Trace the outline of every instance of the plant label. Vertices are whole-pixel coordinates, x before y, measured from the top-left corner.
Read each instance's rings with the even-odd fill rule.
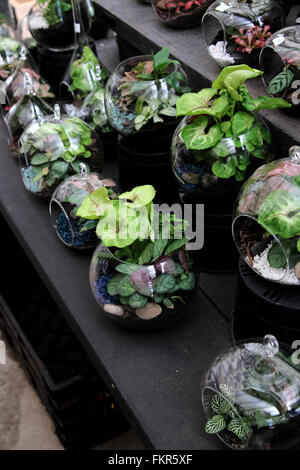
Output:
[[[216,7],[216,11],[217,10],[221,12],[224,12],[229,9],[230,9],[230,5],[226,5],[226,4],[222,2],[219,6]]]

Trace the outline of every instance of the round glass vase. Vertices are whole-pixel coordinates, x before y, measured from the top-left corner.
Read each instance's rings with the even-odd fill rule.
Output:
[[[224,138],[219,142],[218,147],[223,149],[222,156],[219,156],[213,148],[202,150],[191,150],[187,148],[181,134],[184,127],[192,122],[193,118],[187,116],[181,122],[174,133],[171,146],[171,162],[173,173],[182,190],[186,193],[193,194],[195,202],[206,204],[206,209],[211,210],[213,214],[223,213],[227,208],[231,215],[233,205],[244,180],[252,173],[255,167],[261,163],[261,159],[256,158],[247,149],[247,135],[251,130],[248,133],[239,135],[234,138]],[[213,171],[214,165],[217,164],[223,165],[229,162],[234,162],[224,177],[218,177]],[[268,145],[264,143],[261,149],[262,155],[261,157],[267,161],[271,159],[271,153]],[[258,117],[254,125],[263,125],[267,129],[266,125],[262,119]],[[241,181],[240,177],[242,169],[244,173]]]
[[[167,115],[159,114],[163,109],[169,107],[175,97],[176,92],[164,78],[156,80],[127,80],[133,70],[139,63],[153,61],[152,56],[145,55],[130,58],[123,61],[118,65],[107,81],[105,93],[105,105],[108,118],[111,126],[118,132],[124,136],[128,136],[138,133],[146,133],[163,130],[176,124],[176,117]],[[143,106],[150,106],[149,112],[155,114],[161,118],[154,121],[151,117],[141,128],[140,123],[141,116],[140,101]],[[185,75],[181,67],[177,64],[170,65],[170,74],[177,70]],[[173,106],[175,111],[175,100]]]
[[[46,0],[44,1],[37,1],[31,9],[27,17],[28,23],[28,27],[32,36],[39,45],[45,46],[51,49],[57,49],[66,48],[74,43],[74,20],[71,0]],[[74,4],[79,3],[82,12],[86,30],[89,30],[91,25],[89,16],[86,10],[85,3],[83,0],[73,0]]]
[[[80,174],[73,175],[67,178],[57,187],[52,196],[49,207],[49,211],[54,229],[58,237],[66,246],[78,249],[89,249],[94,248],[98,245],[99,241],[96,235],[94,221],[84,220],[77,216],[76,213],[86,196],[101,187],[106,187],[111,193],[110,198],[116,197],[117,185],[114,181],[96,173],[88,173],[85,166],[82,162],[80,165]]]
[[[203,34],[209,55],[222,68],[231,65],[247,64],[254,67],[258,65],[260,51],[271,34],[281,28],[283,24],[284,15],[283,11],[276,1],[272,0],[263,0],[252,2],[247,2],[235,0],[217,0],[208,8],[202,19],[202,24]]]
[[[275,97],[282,98],[289,102],[292,106],[284,111],[300,118],[300,24],[282,29],[270,37],[261,52],[260,57],[260,67],[264,72],[262,79],[269,94]]]
[[[100,243],[93,255],[90,266],[90,286],[96,300],[106,317],[128,328],[144,331],[155,330],[167,326],[179,319],[191,309],[196,295],[197,281],[195,272],[189,274],[190,283],[189,290],[180,289],[175,292],[175,298],[168,307],[162,302],[164,296],[157,293],[157,272],[167,272],[165,261],[158,262],[159,267],[128,264],[118,259],[110,249]],[[178,273],[184,272],[177,261],[176,268]],[[116,270],[117,266],[121,271],[132,274],[123,274]],[[174,259],[169,262],[173,270]],[[119,295],[117,291],[121,292],[126,296]],[[108,283],[113,279],[112,284]]]
[[[216,435],[229,447],[236,450],[244,449],[253,450],[276,450],[287,449],[300,441],[300,373],[293,361],[290,348],[283,344],[279,345],[275,337],[267,334],[263,339],[248,339],[235,343],[219,353],[204,375],[202,382],[202,403],[206,420],[205,430],[208,435]]]
[[[300,286],[300,220],[299,216],[300,200],[300,147],[293,147],[290,151],[290,158],[278,160],[259,167],[244,185],[238,197],[233,216],[232,234],[237,247],[242,257],[255,273],[267,280],[293,286]]]
[[[6,126],[8,145],[12,156],[19,157],[19,140],[26,127],[32,122],[40,119],[45,116],[53,113],[53,109],[44,101],[35,94],[31,78],[28,72],[24,72],[24,93],[20,99],[12,106],[4,117],[4,122]]]
[[[13,71],[17,64],[19,59],[22,48],[21,42],[13,38],[9,37],[0,37],[0,80],[6,80]]]
[[[80,173],[80,163],[84,163],[87,167],[88,171],[94,171],[101,174],[103,163],[103,150],[101,142],[85,122],[74,116],[60,115],[59,105],[55,105],[54,115],[47,116],[30,124],[25,130],[20,138],[19,145],[21,171],[24,184],[26,189],[38,196],[49,198],[55,189],[62,180],[71,175],[76,173]]]
[[[159,20],[171,27],[178,28],[184,28],[196,26],[201,23],[202,16],[208,7],[212,4],[214,0],[193,0],[192,2],[189,0],[152,0],[152,5],[155,13]]]

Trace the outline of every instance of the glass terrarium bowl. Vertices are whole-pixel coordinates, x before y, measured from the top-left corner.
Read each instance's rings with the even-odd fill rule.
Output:
[[[54,115],[47,116],[38,121],[35,121],[26,128],[20,139],[20,159],[21,171],[24,184],[27,190],[38,196],[49,198],[60,182],[68,176],[80,172],[80,163],[84,163],[89,171],[101,172],[103,164],[103,152],[102,145],[98,138],[85,122],[74,116],[60,115],[59,107],[55,104],[55,110]]]
[[[113,198],[117,190],[117,185],[114,181],[96,173],[87,173],[85,164],[80,163],[80,174],[73,175],[66,179],[57,187],[52,196],[50,201],[49,210],[53,225],[57,235],[62,242],[67,246],[79,249],[86,249],[95,248],[99,242],[95,232],[95,227],[92,220],[92,226],[90,229],[91,221],[83,220],[80,217],[76,216],[76,212],[87,195],[101,187],[106,187],[110,192],[110,197]]]
[[[155,81],[151,80],[146,81],[130,81],[130,93],[123,87],[126,82],[126,74],[131,72],[140,62],[153,61],[152,56],[146,55],[129,58],[123,61],[118,65],[107,81],[105,93],[105,107],[110,124],[116,131],[125,136],[133,135],[138,132],[153,132],[153,130],[162,130],[167,127],[173,126],[176,122],[176,118],[165,115],[163,117],[163,122],[154,123],[152,119],[138,131],[136,127],[136,119],[140,117],[136,112],[136,104],[138,99],[143,96],[144,98],[144,103],[154,104],[158,99],[161,104],[169,102],[175,95],[175,91],[164,78]],[[181,67],[176,64],[170,66],[170,73],[176,70],[185,75]]]
[[[205,431],[209,434],[216,434],[225,444],[233,449],[266,450],[276,450],[290,448],[300,440],[300,374],[293,362],[290,349],[286,346],[278,343],[274,336],[267,335],[262,339],[249,339],[237,342],[218,355],[205,373],[202,383],[202,402],[206,419]]]
[[[29,64],[21,63],[16,69],[12,75],[8,78],[1,88],[1,92],[8,107],[13,106],[23,95],[25,91],[24,88],[24,78],[25,74],[29,74],[32,83],[33,91],[38,97],[47,100],[52,101],[55,97],[49,85],[36,71],[31,68],[29,68]]]
[[[276,1],[272,0],[262,0],[245,2],[236,0],[216,0],[207,10],[202,20],[203,34],[209,54],[221,68],[231,65],[238,65],[246,63],[251,66],[257,66],[259,62],[259,54],[269,36],[283,26],[283,21],[284,15],[283,11]]]
[[[53,49],[66,47],[74,43],[74,23],[71,0],[47,0],[44,2],[37,1],[31,9],[28,15],[28,27],[32,36],[36,41],[39,44]],[[85,3],[83,0],[74,0],[74,2],[79,2],[81,7],[82,18],[86,32],[88,32],[91,25],[90,18],[86,10]]]
[[[247,138],[247,134],[238,135],[234,142],[234,138],[223,138],[219,144],[226,150],[227,157],[219,157],[215,152],[213,148],[205,150],[189,150],[186,146],[181,135],[182,129],[192,121],[193,117],[186,116],[181,122],[174,133],[171,145],[171,161],[173,173],[182,190],[186,193],[193,194],[196,202],[205,203],[207,208],[223,213],[225,206],[229,208],[231,213],[232,207],[242,183],[238,176],[241,173],[235,169],[223,177],[219,177],[214,174],[213,169],[216,162],[223,164],[233,159],[237,159],[241,169],[245,172],[242,180],[248,177],[259,164],[261,160],[255,157],[247,150],[245,142]],[[269,145],[264,144],[261,150],[264,156],[263,158],[267,160],[272,158],[270,151]],[[257,117],[255,124],[267,126],[261,118]]]
[[[152,6],[157,17],[163,22],[169,26],[177,28],[182,28],[195,26],[201,23],[202,16],[207,8],[212,4],[214,0],[195,0],[191,1],[187,0],[152,0]]]
[[[0,24],[0,38],[7,37],[14,39],[16,36],[15,31],[13,28],[7,21],[3,20]]]
[[[17,157],[19,156],[19,140],[26,127],[32,122],[42,118],[42,117],[53,113],[53,109],[44,101],[35,94],[32,81],[29,74],[25,71],[24,76],[24,93],[20,99],[12,106],[4,117],[4,121],[7,133],[8,145],[12,156]]]
[[[157,260],[156,265],[146,266],[131,265],[117,258],[111,250],[100,243],[93,255],[90,267],[90,285],[96,301],[103,311],[104,315],[114,321],[124,326],[132,329],[149,331],[165,327],[177,320],[190,310],[195,296],[197,283],[196,274],[190,272],[188,282],[183,280],[182,289],[176,290],[175,296],[180,296],[182,300],[175,299],[172,307],[166,307],[162,301],[164,296],[158,292],[167,291],[162,288],[162,279],[158,280],[159,273],[173,273],[172,277],[180,276],[184,271],[177,259],[168,258],[168,268],[164,259]],[[121,270],[132,274],[122,274],[116,270],[117,266],[122,266]],[[121,281],[126,276],[126,282]],[[158,281],[161,287],[156,286]],[[120,295],[119,292],[125,296]]]
[[[13,38],[9,37],[0,37],[0,80],[6,80],[17,64],[20,54],[22,46],[21,42]]]
[[[294,114],[296,116],[300,117],[300,93],[299,89],[300,79],[300,24],[282,29],[273,35],[267,40],[266,44],[262,50],[260,56],[260,67],[264,72],[262,78],[268,92],[273,96],[283,98],[291,104],[292,108],[286,109],[286,112]]]
[[[292,147],[290,151],[290,158],[281,159],[262,166],[256,170],[243,187],[238,197],[234,213],[232,231],[236,245],[242,257],[255,272],[266,279],[286,285],[300,286],[300,196],[300,147]]]

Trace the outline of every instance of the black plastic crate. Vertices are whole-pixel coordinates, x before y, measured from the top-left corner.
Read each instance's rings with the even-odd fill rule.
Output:
[[[0,328],[9,342],[14,348],[19,360],[54,422],[57,434],[66,448],[86,448],[108,439],[127,428],[128,424],[120,410],[113,400],[107,388],[92,364],[30,262],[6,225],[1,223],[2,233],[17,259],[18,278],[22,279],[16,293],[16,264],[10,263],[7,267],[5,278],[1,284],[0,307]]]

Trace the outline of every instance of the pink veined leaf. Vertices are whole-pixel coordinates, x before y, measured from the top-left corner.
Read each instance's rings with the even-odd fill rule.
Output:
[[[176,269],[176,265],[173,259],[167,256],[162,256],[156,260],[154,264],[154,267],[157,275],[162,274],[166,274],[175,275],[177,270]]]
[[[296,176],[300,174],[300,165],[294,163],[289,161],[285,161],[287,162],[284,162],[278,167],[272,170],[264,176],[266,177],[264,178],[268,178],[272,176],[284,174],[285,175],[292,176]]]
[[[194,4],[193,0],[191,0],[187,2],[184,8],[184,10],[186,10],[190,9],[193,5]]]
[[[154,282],[153,280],[156,274],[152,275],[150,270],[149,267],[144,267],[140,269],[139,269],[131,274],[130,278],[132,284],[136,291],[143,295],[148,295],[153,296],[154,290]]]
[[[181,249],[180,249],[178,253],[179,260],[182,267],[185,271],[186,274],[190,273],[189,272],[187,259],[185,250]]]

